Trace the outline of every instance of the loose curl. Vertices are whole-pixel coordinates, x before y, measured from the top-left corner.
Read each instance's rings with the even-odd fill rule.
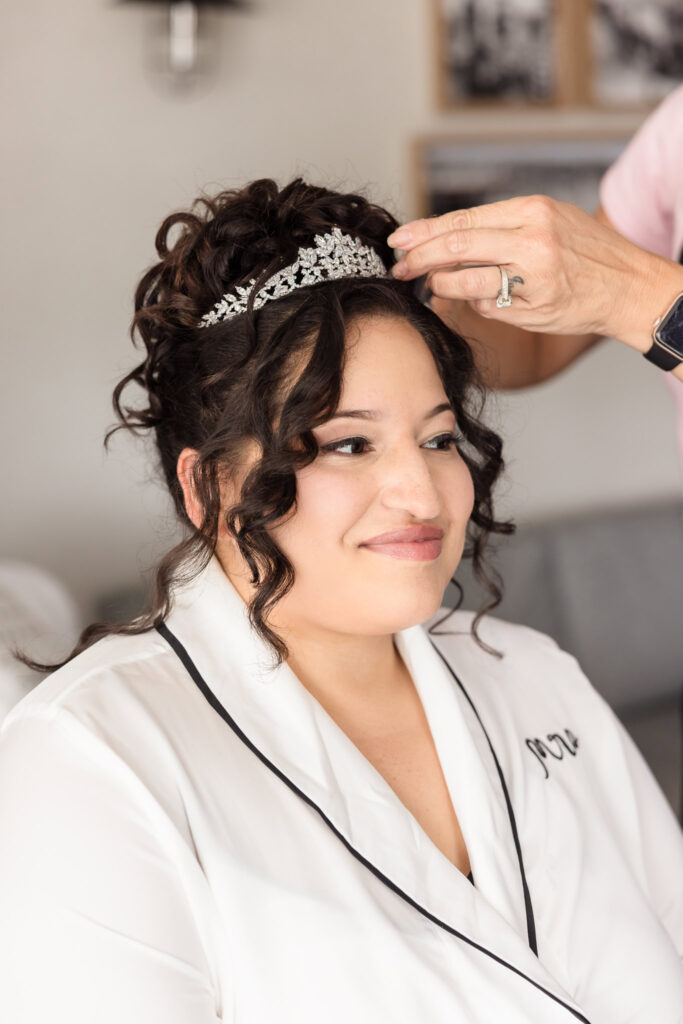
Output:
[[[268,626],[268,613],[294,585],[294,568],[272,538],[271,528],[296,508],[296,474],[319,454],[313,430],[335,413],[340,399],[349,327],[363,316],[401,317],[420,333],[433,357],[464,440],[460,451],[472,475],[475,497],[465,553],[491,598],[475,617],[472,628],[476,639],[478,622],[502,599],[500,579],[486,564],[485,551],[490,535],[512,533],[513,525],[495,519],[491,491],[503,468],[502,441],[480,420],[485,396],[469,346],[415,297],[411,285],[391,278],[345,279],[305,287],[227,321],[198,329],[199,318],[225,293],[256,278],[253,296],[272,275],[295,260],[299,247],[311,245],[315,236],[336,226],[374,248],[389,267],[395,258],[385,239],[398,226],[391,214],[357,194],[342,194],[296,179],[280,190],[270,178],[196,200],[191,209],[166,217],[155,238],[158,261],[143,276],[136,290],[131,334],[134,344],[142,343],[145,358],[116,385],[112,400],[118,423],[106,435],[105,445],[120,428],[138,434],[153,430],[163,475],[188,535],[157,566],[153,595],[146,611],[127,623],[94,623],[85,629],[72,653],[57,666],[23,660],[42,671],[55,669],[107,634],[139,634],[161,623],[170,612],[175,588],[201,571],[215,552],[221,516],[248,566],[256,589],[247,609],[252,626],[274,651],[278,664],[289,656],[285,642]],[[189,521],[176,469],[179,455],[186,447],[197,451],[192,483],[204,517],[198,527]],[[221,507],[221,483],[239,468],[247,443],[256,442],[259,456],[243,482],[237,503],[228,509]],[[131,407],[123,401],[131,384],[142,390],[147,404]]]

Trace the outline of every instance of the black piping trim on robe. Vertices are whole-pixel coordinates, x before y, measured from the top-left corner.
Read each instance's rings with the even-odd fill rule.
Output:
[[[419,904],[352,846],[317,804],[260,751],[241,729],[208,686],[185,648],[175,635],[163,623],[155,627],[157,631],[166,641],[177,656],[207,701],[229,726],[238,738],[293,792],[314,810],[355,859],[365,867],[387,887],[432,923],[479,951],[526,981],[538,990],[563,1007],[576,1019],[585,1024],[592,1024],[585,1016],[510,963],[441,920]]]
[[[468,702],[480,725],[486,739],[495,763],[505,800],[518,859],[524,899],[527,925],[528,943],[534,954],[538,957],[538,952],[536,930],[532,904],[524,867],[520,841],[511,800],[500,764],[493,745],[475,706],[464,686],[442,653],[432,641],[432,645],[437,652]]]

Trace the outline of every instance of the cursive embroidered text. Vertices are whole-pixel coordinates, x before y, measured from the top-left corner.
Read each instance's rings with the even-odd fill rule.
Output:
[[[565,755],[576,756],[576,752],[579,745],[579,739],[568,729],[564,729],[564,735],[557,733],[547,734],[544,740],[537,738],[527,738],[525,742],[526,746],[537,759],[543,770],[545,779],[549,778],[549,773],[546,762],[548,757],[563,761]]]

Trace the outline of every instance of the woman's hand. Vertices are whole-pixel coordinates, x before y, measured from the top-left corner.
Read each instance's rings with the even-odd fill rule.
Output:
[[[482,316],[534,332],[580,335],[606,335],[616,337],[644,353],[651,345],[652,323],[683,288],[683,273],[679,265],[638,248],[613,229],[604,215],[593,217],[571,204],[540,195],[515,198],[407,223],[389,237],[390,244],[406,253],[393,269],[395,276],[405,280],[427,274],[430,291],[444,299],[465,301]],[[510,282],[511,306],[498,308],[495,301],[501,286],[500,265],[506,268]]]

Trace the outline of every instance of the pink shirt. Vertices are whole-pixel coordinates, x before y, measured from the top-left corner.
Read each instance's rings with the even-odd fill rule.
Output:
[[[683,84],[666,97],[656,110],[647,118],[624,151],[602,178],[600,193],[601,205],[615,228],[628,239],[641,247],[678,262],[683,262]],[[665,378],[676,403],[678,444],[683,466],[683,382],[667,373]]]

